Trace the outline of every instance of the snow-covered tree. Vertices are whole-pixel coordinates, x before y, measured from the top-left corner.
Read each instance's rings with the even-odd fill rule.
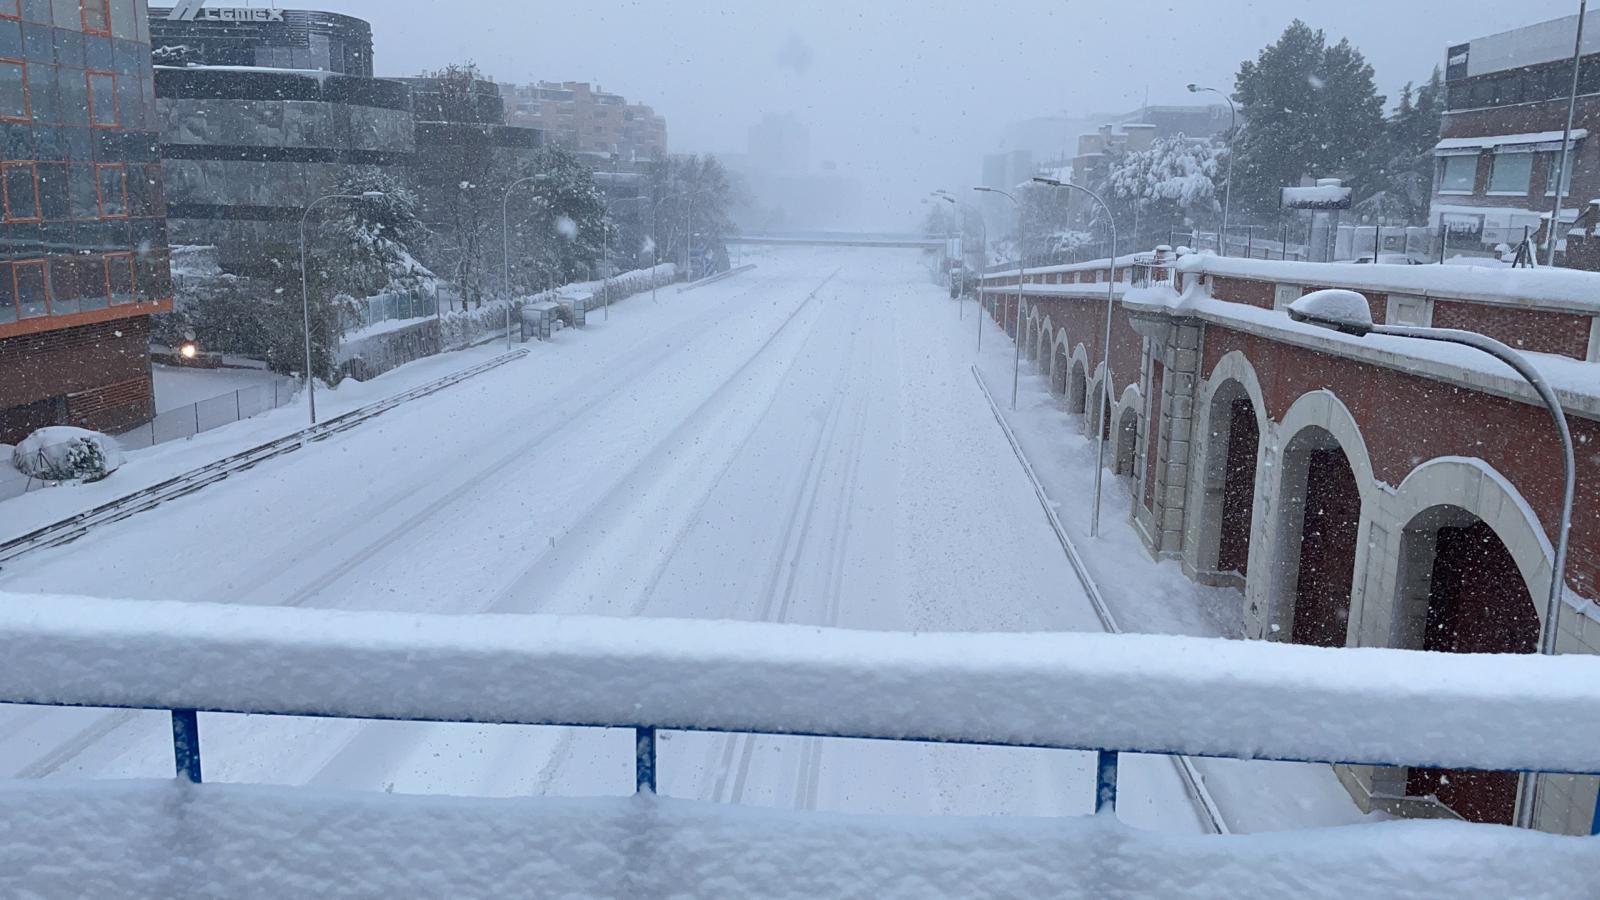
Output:
[[[375,192],[383,194],[382,198],[342,203],[330,208],[321,229],[327,252],[318,254],[317,266],[340,292],[363,298],[385,292],[416,292],[433,288],[434,274],[416,260],[413,249],[426,237],[426,229],[420,218],[418,198],[409,186],[394,175],[379,169],[353,171],[339,181],[337,192],[355,197]]]
[[[1135,222],[1141,232],[1173,228],[1190,221],[1208,221],[1220,210],[1218,180],[1223,170],[1223,153],[1212,141],[1191,139],[1180,135],[1156,139],[1148,149],[1124,154],[1112,164],[1106,180],[1106,199],[1118,215],[1120,224],[1129,229],[1130,239]]]
[[[498,179],[505,184],[528,175],[538,179],[512,195],[509,204],[512,248],[511,267],[513,286],[518,292],[528,293],[596,275],[606,243],[615,243],[615,229],[607,222],[605,200],[587,164],[569,150],[549,144],[532,157]]]
[[[726,259],[725,236],[733,232],[731,211],[740,198],[737,187],[720,161],[712,155],[671,157],[655,165],[649,174],[641,201],[643,218],[647,229],[653,216],[656,234],[652,239],[661,262],[677,261],[681,266],[687,246],[696,258],[710,252],[721,266]]]

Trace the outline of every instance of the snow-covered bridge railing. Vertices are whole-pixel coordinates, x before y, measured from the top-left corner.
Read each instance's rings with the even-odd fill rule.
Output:
[[[636,729],[639,788],[654,789],[655,734],[663,730],[797,735],[1087,750],[1102,754],[1097,805],[1114,804],[1118,752],[1580,774],[1600,774],[1600,657],[1466,656],[1387,650],[1344,650],[1159,636],[875,633],[753,623],[540,616],[446,616],[0,595],[0,702],[171,710],[178,774],[201,780],[199,712]]]

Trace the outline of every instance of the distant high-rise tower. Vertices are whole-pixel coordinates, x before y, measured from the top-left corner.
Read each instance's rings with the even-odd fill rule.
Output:
[[[809,129],[791,114],[768,114],[757,124],[750,127],[748,135],[748,156],[752,167],[776,173],[805,173],[810,168],[810,142]]]

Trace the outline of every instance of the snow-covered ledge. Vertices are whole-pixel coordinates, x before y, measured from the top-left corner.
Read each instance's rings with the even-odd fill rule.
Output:
[[[1166,285],[1128,290],[1122,302],[1132,314],[1189,318],[1288,344],[1419,376],[1521,402],[1541,405],[1536,392],[1511,369],[1493,358],[1471,349],[1378,335],[1357,338],[1312,325],[1292,322],[1286,313],[1218,299],[1211,296],[1209,279],[1193,278],[1181,294]],[[1568,413],[1600,421],[1600,365],[1550,354],[1528,353],[1528,358],[1554,386]],[[1325,279],[1311,279],[1317,283],[1329,283]]]
[[[1478,656],[1381,649],[1345,649],[1149,635],[870,632],[763,623],[522,615],[450,616],[0,594],[0,702],[348,717],[826,735],[1205,755],[1586,773],[1600,771],[1600,658],[1596,656]]]

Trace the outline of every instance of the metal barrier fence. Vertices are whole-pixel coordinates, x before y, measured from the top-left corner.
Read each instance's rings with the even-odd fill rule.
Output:
[[[278,376],[270,382],[240,389],[159,414],[146,424],[117,436],[118,444],[126,451],[143,449],[159,444],[193,437],[198,434],[258,415],[289,404],[299,393],[301,386],[296,380]]]
[[[635,786],[649,792],[658,784],[657,737],[667,731],[1015,747],[1097,753],[1094,806],[1115,809],[1119,758],[1122,753],[1526,773],[1600,774],[1600,693],[1594,656],[1478,656],[1375,649],[1349,650],[1164,636],[1057,633],[1024,635],[876,633],[869,642],[850,631],[764,623],[502,615],[461,616],[15,596],[0,604],[0,703],[166,711],[179,778],[202,780],[200,713],[624,729],[633,732]],[[1586,833],[1596,826],[1594,800],[1551,787],[1548,822]],[[373,690],[374,684],[428,684],[427,692]],[[1532,791],[1525,809],[1540,809]],[[531,694],[517,686],[545,685]]]

